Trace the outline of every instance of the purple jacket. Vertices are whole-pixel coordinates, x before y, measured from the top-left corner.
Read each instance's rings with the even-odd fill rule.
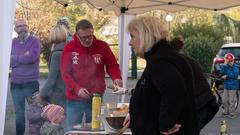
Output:
[[[11,82],[19,84],[24,83],[30,82],[37,81],[39,77],[39,67],[40,47],[40,43],[38,39],[30,35],[27,40],[24,44],[20,44],[19,40],[18,38],[14,38],[12,42],[12,48],[11,57],[10,66],[12,69],[11,78]]]
[[[42,106],[37,104],[38,103],[33,103],[29,105],[27,109],[27,118],[29,122],[29,130],[28,135],[40,135],[40,129],[41,127],[44,123],[44,121],[42,117],[41,116],[42,111],[43,113]]]

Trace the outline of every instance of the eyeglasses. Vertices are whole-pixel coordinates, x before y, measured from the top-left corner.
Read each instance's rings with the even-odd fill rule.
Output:
[[[78,35],[80,40],[84,42],[88,40],[91,40],[93,36],[93,35],[84,36],[82,37]]]
[[[27,25],[25,24],[20,25],[14,26],[17,28],[23,27],[27,27]]]

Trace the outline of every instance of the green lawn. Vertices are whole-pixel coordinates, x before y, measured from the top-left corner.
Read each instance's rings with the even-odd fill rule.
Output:
[[[48,69],[47,64],[40,64],[40,77],[45,78],[49,77],[48,76]]]

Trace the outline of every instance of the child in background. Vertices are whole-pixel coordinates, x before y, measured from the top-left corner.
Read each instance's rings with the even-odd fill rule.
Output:
[[[221,65],[221,69],[220,72],[224,81],[224,85],[223,102],[224,110],[222,114],[223,117],[227,116],[227,117],[231,118],[235,118],[236,116],[235,110],[234,106],[237,101],[236,97],[236,93],[238,88],[238,78],[239,70],[237,65],[235,64],[234,63],[234,55],[230,53],[226,53],[228,54],[225,54],[224,59],[225,60],[224,65]]]
[[[29,122],[29,130],[28,134],[31,135],[40,135],[40,129],[44,122],[44,121],[41,116],[42,110],[42,109],[46,104],[47,106],[47,102],[41,100],[40,95],[39,97],[39,92],[37,92],[32,95],[34,96],[29,97],[28,100],[29,105],[26,111],[27,111],[27,119]]]
[[[48,104],[50,105],[45,106],[42,113],[42,117],[46,120],[44,124],[41,128],[40,133],[42,135],[64,135],[64,129],[61,125],[64,119],[64,111],[63,107],[62,107],[58,105],[52,104]]]

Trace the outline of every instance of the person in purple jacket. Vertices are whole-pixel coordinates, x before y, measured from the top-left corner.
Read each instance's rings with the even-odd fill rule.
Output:
[[[13,100],[15,110],[16,118],[16,135],[24,135],[25,129],[25,100],[34,93],[39,90],[39,85],[38,81],[39,77],[39,68],[40,46],[40,41],[36,38],[29,34],[28,30],[28,26],[25,20],[21,19],[20,20],[16,20],[14,24],[15,25],[14,29],[18,35],[18,37],[14,38],[12,42],[12,50],[11,55],[10,66],[12,71],[11,76],[11,92]]]

